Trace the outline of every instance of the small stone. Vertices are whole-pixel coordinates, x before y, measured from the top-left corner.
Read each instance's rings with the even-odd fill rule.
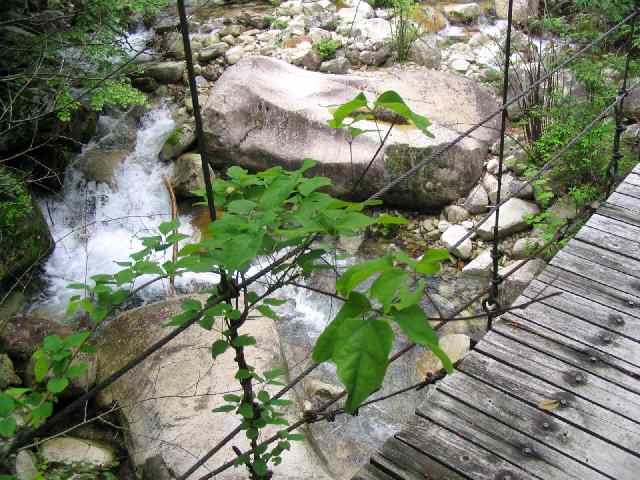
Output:
[[[497,175],[499,168],[499,159],[497,158],[493,158],[487,162],[487,171],[493,175]],[[503,164],[502,172],[506,172],[509,168],[507,166]]]
[[[450,68],[455,71],[461,73],[466,73],[469,69],[471,65],[468,61],[462,58],[456,57],[449,62],[449,64]]]
[[[471,190],[464,203],[464,208],[468,210],[472,214],[477,214],[486,212],[489,204],[489,199],[486,191],[483,186],[479,184]]]
[[[448,356],[453,364],[463,358],[469,352],[471,343],[470,339],[467,335],[461,334],[450,334],[439,338],[439,344],[441,348]],[[416,366],[416,374],[419,379],[425,379],[427,375],[436,373],[444,368],[441,362],[431,351],[427,351],[418,358]]]
[[[339,74],[347,74],[351,66],[349,61],[346,57],[342,57],[323,62],[320,66],[320,71],[324,73]]]
[[[479,255],[473,260],[466,265],[462,270],[462,275],[470,277],[486,277],[490,276],[492,268],[492,263],[491,250],[486,249]]]
[[[330,384],[313,378],[305,382],[304,389],[307,396],[312,397],[320,397],[328,399],[334,398],[338,396],[343,392],[341,386]]]
[[[444,208],[444,213],[447,220],[451,223],[456,224],[466,220],[470,218],[469,212],[463,207],[456,205],[451,205]]]
[[[230,48],[228,44],[224,42],[218,42],[205,49],[201,50],[198,54],[198,61],[208,62],[224,55]]]
[[[468,234],[468,231],[463,227],[459,225],[452,225],[443,233],[441,239],[452,254],[462,259],[467,259],[471,257],[473,246],[470,238],[466,238],[459,246],[455,246],[460,240]]]
[[[178,62],[164,62],[146,65],[144,67],[144,74],[160,83],[167,84],[177,83],[180,82],[185,71],[185,62],[180,61]]]
[[[43,459],[50,463],[60,463],[68,465],[77,464],[85,464],[103,468],[115,465],[117,461],[115,453],[112,448],[99,442],[85,440],[72,437],[59,437],[48,441],[41,446],[40,453]]]
[[[166,162],[178,157],[180,155],[189,149],[195,142],[196,138],[194,128],[191,124],[185,124],[180,127],[176,128],[167,138],[159,154],[159,159]]]
[[[413,42],[409,52],[409,58],[419,65],[434,69],[439,69],[441,64],[442,56],[440,48],[438,47],[436,37],[433,35],[427,35],[419,38]]]
[[[527,221],[528,216],[539,214],[540,209],[533,203],[515,198],[511,198],[500,207],[498,231],[499,238],[528,229],[530,227]],[[495,212],[493,212],[487,220],[478,229],[478,236],[485,240],[493,238],[493,232],[495,220]]]
[[[512,247],[511,256],[514,259],[523,259],[529,256],[534,251],[538,249],[544,245],[544,241],[541,239],[533,237],[525,237],[517,240]]]
[[[481,12],[480,6],[476,3],[466,3],[468,4],[445,5],[443,9],[444,13],[451,21],[456,22],[468,23],[476,19],[480,16]]]
[[[440,233],[444,233],[451,225],[450,223],[444,220],[438,221],[437,228]]]
[[[39,474],[37,466],[37,460],[34,454],[28,450],[22,450],[17,454],[15,464],[16,474],[17,480],[33,480],[38,477]]]
[[[175,162],[171,182],[175,190],[177,198],[192,198],[198,196],[192,192],[196,190],[201,190],[205,188],[205,184],[202,169],[202,164],[201,155],[196,153],[187,153],[180,156]]]
[[[231,48],[225,52],[225,59],[228,64],[233,65],[239,61],[244,55],[244,50],[242,46],[236,46]]]
[[[355,255],[358,251],[364,241],[364,234],[360,234],[356,235],[339,235],[338,241],[339,247],[347,253],[351,255]]]

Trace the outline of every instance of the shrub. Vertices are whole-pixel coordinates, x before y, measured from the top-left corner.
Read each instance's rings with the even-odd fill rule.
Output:
[[[416,9],[416,4],[414,0],[391,0],[394,13],[394,20],[392,23],[392,42],[395,49],[398,61],[403,62],[408,59],[410,49],[414,41],[418,38],[419,34],[418,28],[413,21]]]
[[[334,58],[337,50],[341,47],[341,43],[336,40],[328,38],[330,39],[322,39],[315,43],[314,46],[320,55],[323,60],[328,60]]]
[[[282,30],[286,29],[289,25],[286,21],[279,19],[275,19],[270,23],[271,28],[275,29]]]

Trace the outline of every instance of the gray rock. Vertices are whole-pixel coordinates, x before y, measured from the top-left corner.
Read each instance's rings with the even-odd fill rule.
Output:
[[[18,480],[34,480],[39,474],[37,466],[37,460],[34,454],[28,450],[22,450],[17,453],[15,464],[16,476]]]
[[[459,57],[453,57],[449,62],[449,67],[453,70],[460,73],[466,73],[469,69],[471,65],[470,62],[463,58]]]
[[[192,198],[196,196],[192,192],[196,190],[201,190],[205,188],[205,184],[202,170],[201,155],[196,153],[187,153],[179,156],[175,161],[171,182],[178,198]]]
[[[463,207],[456,205],[452,205],[445,207],[444,212],[446,219],[451,223],[460,223],[470,218],[469,212]]]
[[[633,120],[640,120],[640,88],[637,88],[631,91],[630,91],[629,95],[625,98],[623,106],[623,112],[626,117]],[[629,80],[629,85],[633,85],[640,80],[639,78]]]
[[[345,24],[350,24],[355,20],[356,22],[361,20],[365,20],[374,16],[374,10],[367,2],[363,1],[359,3],[358,7],[343,8],[337,11],[337,17],[339,22]]]
[[[194,126],[190,124],[185,124],[180,127],[176,128],[167,138],[159,154],[159,159],[166,162],[176,158],[180,155],[188,150],[194,144],[196,139]]]
[[[102,149],[98,147],[94,147],[84,152],[78,159],[76,164],[79,169],[87,179],[100,183],[105,183],[115,187],[115,173],[130,153],[128,149]]]
[[[538,14],[538,8],[539,2],[536,0],[513,0],[513,21],[516,23],[524,23],[529,19],[536,18]],[[507,19],[508,11],[509,0],[495,0],[495,10],[498,18]]]
[[[295,65],[300,66],[308,70],[317,71],[320,67],[322,62],[322,58],[316,49],[312,48],[305,49],[301,49],[297,55],[291,57],[291,63]]]
[[[392,36],[392,27],[390,21],[380,18],[369,18],[371,19],[362,20],[354,23],[353,28],[351,31],[353,37],[357,38],[362,41],[370,41],[376,43],[381,43],[388,42]]]
[[[177,62],[163,62],[144,66],[144,74],[163,84],[169,84],[181,82],[185,68],[185,62],[179,61]]]
[[[381,66],[390,57],[392,52],[390,46],[385,44],[376,50],[366,50],[361,52],[359,58],[360,62],[366,65],[377,66]]]
[[[466,23],[474,21],[480,16],[481,12],[480,6],[476,3],[468,3],[464,4],[460,4],[446,5],[443,7],[443,11],[450,21]]]
[[[225,59],[228,64],[233,65],[239,61],[245,54],[244,50],[242,46],[236,46],[231,48],[225,52]]]
[[[503,308],[510,307],[534,278],[540,272],[546,267],[546,263],[542,260],[537,258],[528,261],[527,263],[505,279],[499,288],[499,302]],[[504,277],[510,273],[513,269],[522,264],[526,260],[518,260],[504,267],[499,270],[499,275]],[[523,301],[528,301],[528,299],[523,299]]]
[[[337,58],[323,62],[320,66],[320,72],[326,73],[337,74],[347,74],[351,66],[349,60],[345,57]]]
[[[532,185],[527,181],[514,178],[509,184],[509,193],[514,197],[528,200],[532,200],[534,197],[534,190]]]
[[[337,131],[326,125],[332,114],[326,106],[344,103],[364,90],[374,96],[388,90],[395,90],[405,99],[413,110],[431,120],[430,130],[435,138],[429,139],[413,128],[402,128],[393,131],[382,153],[369,171],[358,193],[363,197],[374,192],[392,178],[407,170],[424,156],[454,139],[462,125],[478,123],[479,119],[497,107],[495,101],[471,80],[432,70],[406,71],[391,74],[379,70],[375,76],[329,76],[299,69],[284,62],[264,57],[248,57],[224,73],[217,82],[203,111],[205,136],[209,151],[221,162],[230,161],[251,169],[263,169],[278,165],[296,169],[304,158],[312,158],[321,164],[322,173],[334,181],[333,193],[339,195],[350,193],[352,183],[352,162],[357,173],[367,164],[380,143],[377,132],[365,133],[354,140],[352,159],[345,132]],[[467,194],[481,173],[488,145],[496,136],[495,124],[490,128],[482,129],[472,138],[467,138],[448,151],[436,164],[429,165],[409,179],[407,188],[391,190],[385,198],[386,202],[420,208],[444,206]],[[305,89],[292,97],[291,90],[296,85],[304,85]],[[455,108],[447,108],[443,103],[444,98],[455,103]],[[362,128],[376,128],[374,123],[362,122]]]
[[[6,353],[2,353],[0,356],[0,389],[3,390],[12,385],[21,385],[22,381],[20,377],[16,374],[12,361]]]
[[[467,197],[464,203],[464,208],[468,210],[472,214],[477,214],[486,212],[488,208],[489,203],[489,199],[487,193],[482,184],[477,184],[471,191]]]
[[[448,356],[452,363],[456,363],[463,358],[469,352],[471,344],[471,340],[467,335],[461,334],[450,334],[439,337],[439,343],[441,348]],[[416,367],[417,374],[423,378],[427,378],[428,374],[434,374],[443,369],[443,365],[436,355],[431,351],[427,351],[418,359]]]
[[[521,231],[528,229],[527,217],[534,215],[539,213],[539,208],[533,203],[515,198],[510,198],[500,209],[498,234],[499,238]],[[490,215],[489,219],[480,226],[477,232],[479,237],[485,240],[493,238],[493,231],[495,220],[495,212]]]
[[[84,464],[102,468],[114,466],[117,462],[116,454],[110,446],[98,442],[72,437],[57,437],[44,443],[40,448],[40,454],[44,460],[50,463],[60,463],[68,465],[79,464]]]
[[[499,170],[499,159],[497,158],[491,158],[487,163],[487,171],[493,175],[497,174]],[[507,165],[503,163],[502,171],[503,173],[507,171],[508,169]]]
[[[481,253],[474,259],[462,268],[462,275],[469,277],[489,277],[491,273],[492,269],[492,265],[491,250],[487,249]]]
[[[514,244],[511,251],[511,257],[514,259],[523,259],[527,257],[535,250],[543,246],[544,242],[542,239],[533,237],[525,237],[517,240]]]
[[[437,45],[437,41],[435,35],[430,35],[421,37],[414,41],[410,49],[409,55],[410,59],[419,65],[434,69],[439,69],[442,61],[442,55],[440,49]]]
[[[218,42],[198,52],[198,60],[200,61],[207,62],[223,56],[230,48],[228,44],[224,42]]]
[[[468,234],[468,231],[463,227],[459,225],[452,225],[443,233],[441,239],[442,241],[452,254],[461,259],[467,259],[471,257],[473,245],[470,238],[468,238],[455,248],[455,244],[462,238]]]
[[[441,233],[443,233],[452,226],[451,225],[448,221],[442,220],[437,223],[437,230]]]

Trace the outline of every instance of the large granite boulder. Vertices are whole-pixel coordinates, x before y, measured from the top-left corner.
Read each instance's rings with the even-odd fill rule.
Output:
[[[240,423],[234,413],[213,413],[212,410],[226,403],[221,395],[241,390],[234,376],[236,369],[233,350],[229,350],[214,360],[211,355],[211,345],[221,337],[215,328],[210,332],[193,325],[101,393],[97,401],[104,406],[116,402],[120,405],[123,424],[127,425],[125,441],[133,462],[145,479],[164,478],[157,474],[158,465],[177,476],[182,474],[219,441]],[[171,329],[164,326],[172,317],[182,311],[180,305],[185,297],[176,297],[170,300],[149,305],[125,312],[108,325],[101,334],[97,343],[98,379],[103,380],[167,334]],[[284,365],[280,356],[279,340],[273,321],[263,317],[250,317],[240,333],[253,335],[257,340],[257,345],[246,349],[246,360],[261,373]],[[282,464],[274,468],[275,478],[326,479],[321,463],[305,442],[292,442],[292,449],[284,454]],[[243,432],[197,471],[192,478],[199,478],[214,468],[236,456],[230,447],[234,445],[244,450],[250,446]],[[224,479],[248,478],[244,469],[230,469],[215,478]],[[288,407],[287,416],[296,420],[302,414],[294,407]],[[272,394],[280,387],[264,387]],[[267,429],[267,435],[272,435],[277,429]],[[205,296],[191,296],[204,302]]]
[[[333,194],[364,198],[453,140],[462,132],[498,108],[495,99],[479,87],[473,80],[422,68],[399,68],[356,76],[329,76],[297,68],[279,60],[263,57],[248,57],[226,71],[217,82],[204,109],[204,125],[207,148],[217,162],[238,164],[254,171],[278,165],[291,169],[299,167],[305,158],[313,158],[320,163],[312,173],[330,177],[334,183]],[[491,121],[486,128],[481,128],[387,194],[384,198],[388,203],[416,208],[435,208],[449,204],[466,195],[481,174],[489,144],[496,138],[497,124]],[[413,126],[399,125],[393,130],[384,149],[373,163],[364,180],[353,193],[354,183],[369,163],[380,143],[380,134],[376,132],[365,133],[354,140],[351,158],[347,132],[329,128],[327,121],[332,118],[331,107],[352,99],[362,90],[371,100],[386,90],[396,90],[413,110],[429,118],[434,139],[428,138]],[[389,118],[381,117],[377,122],[383,135],[389,125]],[[376,129],[376,123],[371,122],[364,127]]]

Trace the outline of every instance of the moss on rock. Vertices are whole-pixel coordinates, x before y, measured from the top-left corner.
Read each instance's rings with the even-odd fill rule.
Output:
[[[42,213],[21,179],[7,169],[0,168],[0,284],[7,282],[10,278],[19,274],[46,255],[52,243],[52,238]]]

